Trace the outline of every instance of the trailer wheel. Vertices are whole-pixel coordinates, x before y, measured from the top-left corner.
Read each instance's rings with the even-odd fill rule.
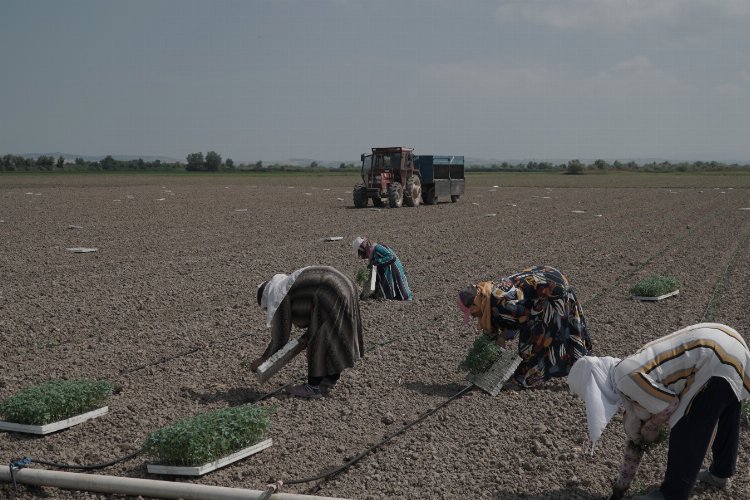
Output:
[[[389,204],[390,208],[398,208],[402,206],[404,196],[404,192],[403,188],[399,182],[393,182],[388,189],[388,196]]]
[[[363,208],[367,207],[368,199],[366,186],[363,184],[356,184],[353,189],[353,200],[355,208]]]
[[[435,204],[436,200],[435,193],[435,189],[434,185],[428,187],[422,191],[422,197],[425,204],[430,205]]]
[[[421,186],[421,179],[417,176],[412,176],[408,178],[405,191],[404,192],[404,204],[409,207],[417,206],[420,204],[422,191]]]
[[[460,196],[461,195],[451,195],[451,201],[452,203],[456,203],[459,200]]]

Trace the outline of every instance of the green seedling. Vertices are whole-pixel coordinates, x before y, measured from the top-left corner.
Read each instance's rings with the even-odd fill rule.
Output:
[[[161,464],[177,466],[196,466],[208,463],[247,447],[260,440],[265,434],[270,426],[270,416],[273,410],[249,405],[244,405],[201,414],[178,421],[172,425],[155,431],[148,436],[145,446],[146,452]]]
[[[678,279],[674,277],[658,276],[650,276],[635,284],[630,291],[633,296],[644,297],[658,297],[669,293],[679,289],[680,283]]]
[[[643,441],[633,446],[642,454],[649,453],[662,443],[669,439],[669,427],[666,425],[660,425],[657,438],[651,442],[647,442]]]
[[[113,390],[113,385],[104,380],[82,379],[84,380],[68,380],[52,381],[41,385],[28,388],[14,395],[0,401],[0,414],[5,421],[28,425],[44,425],[66,419],[101,407]]]
[[[370,279],[370,274],[372,271],[372,266],[367,266],[359,269],[355,277],[356,282],[362,286],[364,286],[369,283]]]
[[[490,369],[497,360],[501,352],[500,348],[495,344],[494,340],[486,335],[479,335],[475,340],[473,345],[468,352],[465,358],[459,365],[459,371],[467,371],[473,375],[478,375],[485,372]]]
[[[741,416],[745,423],[746,424],[750,426],[750,400],[747,400],[747,399],[742,401],[741,408]]]

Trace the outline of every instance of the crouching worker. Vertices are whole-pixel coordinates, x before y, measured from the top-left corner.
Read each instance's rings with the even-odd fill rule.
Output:
[[[300,340],[300,347],[306,350],[308,369],[308,383],[291,387],[287,392],[294,396],[304,398],[318,398],[322,396],[321,387],[330,388],[337,382],[342,371],[353,366],[364,354],[364,347],[359,302],[356,287],[350,279],[334,268],[323,266],[310,266],[298,270],[289,275],[277,274],[270,280],[262,283],[257,289],[257,303],[266,314],[266,325],[271,328],[271,341],[264,353],[251,364],[250,369],[255,372],[260,365],[285,345],[289,341],[292,325],[307,330]]]
[[[352,241],[352,246],[359,258],[367,260],[368,266],[372,266],[373,270],[376,274],[376,279],[374,297],[392,300],[413,300],[413,294],[409,286],[404,268],[400,260],[394,251],[386,245],[380,244],[363,237],[357,237]],[[362,294],[362,298],[370,298],[370,291],[366,284]]]
[[[495,340],[497,345],[504,347],[507,341],[518,336],[518,354],[523,359],[509,382],[512,387],[527,388],[538,384],[552,377],[565,377],[575,361],[588,354],[592,347],[581,306],[566,276],[556,269],[548,266],[537,266],[504,278],[496,282],[486,281],[470,286],[459,292],[457,302],[464,315],[464,322],[468,325],[472,317],[478,319],[479,330]]]
[[[625,408],[624,424],[627,440],[622,469],[614,484],[611,499],[622,498],[635,477],[644,449],[665,435],[666,428],[670,428],[666,472],[660,488],[646,495],[632,497],[641,500],[682,500],[688,498],[696,480],[721,488],[727,488],[735,471],[738,452],[741,414],[741,401],[750,397],[750,352],[741,335],[728,326],[711,323],[690,326],[647,344],[635,354],[625,359],[586,357],[579,360],[571,369],[568,380],[571,391],[584,399],[592,448],[621,404]],[[711,466],[705,470],[700,468],[714,433]]]

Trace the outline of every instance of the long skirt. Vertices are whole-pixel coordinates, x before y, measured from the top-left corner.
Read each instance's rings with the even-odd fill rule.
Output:
[[[308,330],[303,337],[307,344],[308,376],[319,377],[341,373],[344,369],[352,367],[364,354],[364,345],[362,327],[357,289],[353,281],[334,268],[325,266],[311,266],[302,271],[275,313],[271,325],[271,342],[263,355],[267,359],[288,342],[292,325]]]

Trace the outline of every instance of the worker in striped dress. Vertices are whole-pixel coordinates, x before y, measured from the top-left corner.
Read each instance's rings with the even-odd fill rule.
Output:
[[[410,288],[403,265],[393,249],[384,244],[375,242],[363,237],[357,237],[352,241],[352,246],[359,258],[368,260],[368,264],[376,274],[376,279],[374,297],[384,299],[409,301],[413,299],[413,293]],[[364,299],[371,297],[370,291],[367,286],[360,297]]]
[[[643,346],[637,353],[625,359],[585,357],[572,366],[567,382],[573,392],[584,398],[592,447],[620,405],[625,409],[624,424],[627,441],[622,470],[613,485],[612,499],[622,498],[632,482],[644,451],[670,428],[666,474],[659,489],[634,498],[640,500],[680,500],[688,498],[696,479],[718,488],[728,488],[735,472],[738,452],[742,401],[750,397],[750,352],[744,339],[737,331],[725,325],[714,323],[704,323],[687,327]],[[714,433],[711,466],[705,470],[700,468]]]
[[[287,391],[291,395],[303,398],[322,398],[321,387],[329,389],[333,387],[344,369],[352,367],[364,354],[364,344],[358,294],[354,282],[335,268],[324,266],[310,266],[298,270],[289,275],[277,274],[271,280],[261,283],[257,289],[257,303],[266,314],[266,325],[271,328],[271,340],[265,352],[251,363],[250,368],[254,371],[289,341],[292,326],[305,329],[305,333],[299,340],[300,349],[306,349],[308,370],[308,380],[306,384],[294,386]]]

